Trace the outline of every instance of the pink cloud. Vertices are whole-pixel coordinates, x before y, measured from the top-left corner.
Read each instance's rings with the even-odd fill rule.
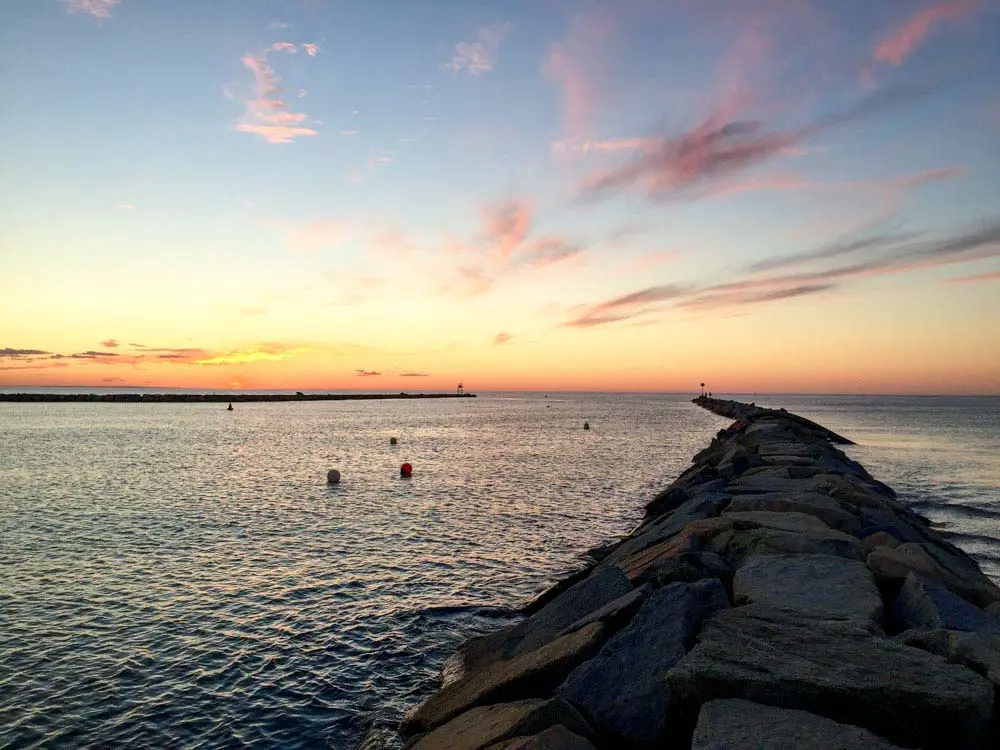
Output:
[[[117,5],[120,4],[121,0],[63,0],[67,5],[68,12],[73,13],[85,13],[91,15],[96,18],[103,19],[110,18],[112,8]]]
[[[100,342],[103,347],[110,348],[115,348],[119,346],[119,341],[112,338],[110,338]]]
[[[241,58],[241,63],[253,73],[255,86],[254,97],[247,102],[244,114],[234,129],[240,132],[258,134],[270,143],[280,144],[293,142],[298,136],[313,136],[318,134],[315,129],[304,126],[309,117],[303,113],[297,113],[289,111],[286,103],[281,97],[280,79],[274,72],[267,58],[267,52],[257,56],[248,54]]]
[[[278,42],[271,45],[270,51],[282,51],[287,52],[290,54],[294,54],[297,52],[297,48],[295,44],[290,42]]]
[[[899,66],[916,50],[936,25],[946,21],[956,21],[975,10],[979,3],[975,0],[948,0],[923,9],[912,16],[899,28],[881,40],[875,47],[874,57],[877,61]]]
[[[991,281],[1000,280],[1000,271],[994,271],[979,274],[963,276],[948,279],[948,283],[970,283],[984,281]]]
[[[501,261],[506,261],[527,236],[530,230],[534,209],[533,202],[527,199],[502,201],[498,203],[485,205],[481,207],[483,227],[487,240],[494,245],[496,253]]]
[[[493,342],[496,345],[500,345],[506,343],[511,340],[512,337],[511,334],[505,332],[501,332],[494,337]]]
[[[603,82],[602,52],[607,40],[613,33],[614,27],[608,14],[598,9],[576,15],[572,18],[567,35],[564,39],[550,45],[548,55],[543,67],[543,74],[562,90],[565,129],[573,138],[581,138],[588,131],[590,123],[597,110]]]
[[[644,254],[637,259],[634,265],[638,270],[645,271],[649,271],[666,263],[674,260],[678,257],[678,253],[667,251],[658,251]]]
[[[295,252],[310,253],[329,247],[341,244],[350,236],[351,232],[347,224],[327,219],[320,219],[301,223],[294,223],[275,221],[262,221],[263,226],[282,232],[287,247]]]
[[[513,27],[511,23],[494,23],[478,29],[478,41],[472,42],[460,42],[455,45],[455,55],[444,67],[455,73],[465,71],[474,76],[493,70],[497,51],[504,38],[509,34]]]
[[[302,49],[311,57],[315,57],[318,53],[319,49],[318,45],[313,43],[306,43],[302,45]]]
[[[655,139],[637,137],[629,138],[598,140],[581,140],[565,139],[553,142],[551,146],[553,152],[557,154],[574,153],[586,154],[592,152],[616,152],[620,151],[645,150],[657,144]]]

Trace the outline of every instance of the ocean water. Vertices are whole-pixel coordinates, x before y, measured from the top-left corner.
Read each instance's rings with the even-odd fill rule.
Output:
[[[641,516],[643,502],[680,472],[725,422],[678,395],[482,394],[474,400],[238,404],[233,413],[216,404],[0,404],[0,747],[354,747],[369,729],[394,726],[404,710],[431,691],[443,662],[461,639],[512,622],[514,608],[578,564],[586,549],[626,532]],[[782,406],[814,419],[862,443],[848,451],[978,558],[991,575],[1000,575],[1000,398],[964,399],[756,396],[757,404]],[[329,467],[342,470],[343,483],[329,488],[324,480]],[[414,465],[412,480],[398,478],[403,460]]]

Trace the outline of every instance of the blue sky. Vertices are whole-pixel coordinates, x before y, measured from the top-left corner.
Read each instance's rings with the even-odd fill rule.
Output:
[[[343,386],[359,371],[400,375],[425,350],[419,369],[446,382],[468,371],[506,386],[544,383],[543,372],[572,369],[581,387],[645,388],[682,382],[687,370],[664,374],[656,359],[638,352],[667,345],[680,358],[703,357],[691,321],[740,349],[746,317],[773,326],[785,341],[807,342],[816,321],[858,332],[862,352],[897,342],[896,357],[860,375],[820,381],[821,367],[776,376],[761,362],[754,376],[788,389],[938,389],[946,381],[934,352],[944,345],[972,376],[955,387],[980,391],[1000,388],[997,286],[1000,176],[1000,4],[991,0],[782,1],[462,2],[9,0],[1,6],[0,214],[3,334],[0,381],[56,382],[71,376],[64,355],[92,350],[101,341],[141,340],[143,347],[73,364],[74,377],[125,382],[197,382],[209,372],[198,364],[232,355],[238,383],[269,384],[310,372]],[[589,356],[596,346],[630,363],[625,380]],[[197,351],[154,370],[141,349]],[[925,339],[929,320],[963,336]],[[409,336],[395,334],[401,316],[413,327]],[[112,359],[130,368],[106,375]]]

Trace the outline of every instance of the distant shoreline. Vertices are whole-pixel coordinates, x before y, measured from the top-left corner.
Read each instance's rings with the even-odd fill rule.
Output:
[[[401,392],[397,394],[364,393],[342,394],[202,394],[180,393],[121,393],[99,394],[86,393],[68,394],[38,393],[0,393],[0,402],[103,402],[126,403],[208,403],[255,402],[317,401],[368,400],[436,399],[445,398],[475,398],[477,394],[467,393],[462,394],[448,393],[422,393],[412,394]]]

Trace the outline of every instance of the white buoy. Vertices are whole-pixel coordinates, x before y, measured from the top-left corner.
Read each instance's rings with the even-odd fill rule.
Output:
[[[336,484],[340,483],[341,479],[341,473],[335,469],[328,470],[327,481],[328,484]]]

